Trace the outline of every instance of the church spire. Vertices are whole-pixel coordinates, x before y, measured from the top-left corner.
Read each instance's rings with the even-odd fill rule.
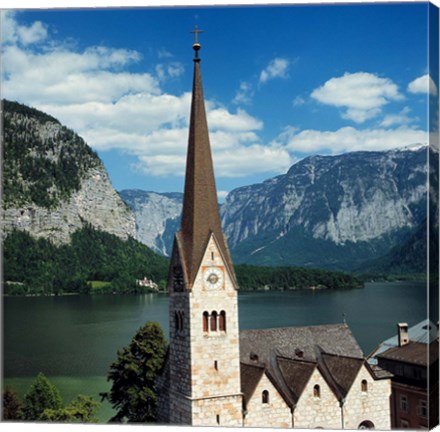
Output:
[[[199,51],[201,47],[198,41],[198,35],[201,31],[196,27],[194,31],[195,41],[193,48],[195,52],[191,112],[187,155],[185,185],[180,236],[180,240],[184,253],[183,262],[186,272],[188,287],[191,288],[203,257],[208,241],[213,233],[229,271],[230,275],[234,277],[232,264],[226,242],[222,232],[217,197],[205,107],[200,68]]]

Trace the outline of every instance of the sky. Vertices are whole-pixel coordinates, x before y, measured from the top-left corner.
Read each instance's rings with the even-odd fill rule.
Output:
[[[259,182],[286,172],[292,164],[310,155],[332,155],[361,150],[383,150],[428,142],[428,102],[438,96],[438,68],[428,61],[428,3],[355,3],[351,4],[322,4],[227,6],[207,7],[195,6],[75,9],[4,9],[1,16],[2,59],[1,98],[18,101],[50,114],[83,137],[102,159],[117,190],[134,188],[159,192],[182,192],[183,188],[193,70],[193,30],[196,25],[204,32],[199,35],[202,76],[218,193],[220,201],[234,188]]]

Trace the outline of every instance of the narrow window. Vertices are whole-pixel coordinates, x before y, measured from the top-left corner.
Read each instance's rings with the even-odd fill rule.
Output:
[[[361,391],[365,393],[368,391],[368,384],[366,380],[362,380],[361,385]]]
[[[225,332],[226,332],[226,313],[225,311],[221,311],[219,317],[219,330]]]
[[[182,331],[183,331],[184,325],[183,326],[184,316],[184,312],[182,311],[180,311],[179,316],[179,330]]]
[[[175,321],[175,331],[178,332],[179,330],[179,318],[178,313],[176,310],[174,315]]]
[[[408,399],[406,395],[401,395],[400,398],[400,407],[401,411],[407,412],[408,410]]]
[[[217,372],[218,370],[218,362],[216,359],[214,362],[214,367]]]
[[[265,389],[262,393],[262,403],[264,404],[268,404],[269,402],[269,392],[266,390]]]
[[[319,385],[315,385],[313,389],[313,396],[316,398],[320,398],[320,387]]]
[[[209,329],[208,325],[209,319],[209,315],[207,311],[203,312],[203,331],[207,333]]]
[[[211,252],[211,260],[214,260],[214,252]]]
[[[220,416],[218,413],[216,416],[216,421],[219,426],[220,424]]]
[[[211,313],[210,326],[210,330],[215,332],[216,330],[217,332],[217,313],[218,312],[214,311]]]
[[[427,401],[425,400],[419,400],[418,411],[418,415],[425,418],[428,416],[428,412]]]

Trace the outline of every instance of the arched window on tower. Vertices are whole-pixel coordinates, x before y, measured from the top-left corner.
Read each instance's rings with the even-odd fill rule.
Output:
[[[219,317],[219,330],[225,332],[226,332],[226,313],[225,311],[221,311]]]
[[[320,390],[320,386],[316,384],[313,389],[313,395],[315,398],[319,398],[321,397]]]
[[[262,403],[264,404],[268,404],[269,402],[269,392],[266,390],[265,389],[262,393]]]
[[[218,315],[216,311],[212,311],[210,319],[210,330],[213,331],[217,331],[217,317]]]
[[[209,315],[207,311],[206,311],[204,312],[203,313],[203,332],[207,333],[209,330]]]

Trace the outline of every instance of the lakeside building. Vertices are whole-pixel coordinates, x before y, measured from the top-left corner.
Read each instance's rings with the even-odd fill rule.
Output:
[[[239,331],[238,322],[237,282],[226,240],[221,228],[200,69],[198,32],[196,27],[194,48],[195,53],[191,111],[181,229],[175,235],[169,270],[168,288],[169,294],[170,345],[162,372],[158,378],[158,422],[162,423],[201,426],[243,426],[353,429],[360,428],[390,429],[390,403],[391,387],[390,374],[375,366],[369,365],[348,326],[344,324]]]
[[[381,343],[371,355],[369,361],[370,365],[376,364],[381,368],[392,373],[391,419],[393,428],[428,429],[439,424],[439,335],[437,326],[427,319],[410,328],[404,323],[397,323],[397,334]]]

